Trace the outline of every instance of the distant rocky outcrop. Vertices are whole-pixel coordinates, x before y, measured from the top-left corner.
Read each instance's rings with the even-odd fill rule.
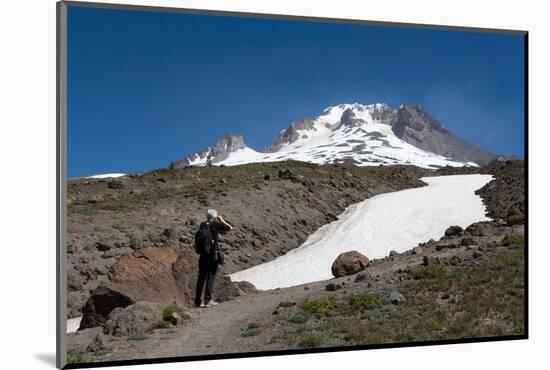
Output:
[[[269,152],[275,152],[281,149],[285,144],[289,144],[294,142],[300,138],[298,130],[309,130],[313,128],[314,124],[313,119],[306,118],[306,119],[297,120],[292,122],[290,126],[286,129],[282,130],[277,136],[270,147],[266,150]]]
[[[355,274],[363,270],[367,267],[369,263],[369,259],[365,256],[357,251],[348,251],[350,252],[345,252],[339,255],[333,263],[331,269],[333,276],[337,278],[340,277]]]
[[[417,106],[405,102],[398,110],[391,124],[392,130],[397,137],[418,148],[459,161],[466,162],[471,162],[483,165],[487,164],[497,156],[494,153],[484,150],[458,137],[438,122],[429,114]]]
[[[524,223],[525,215],[525,163],[521,160],[505,160],[492,163],[488,170],[496,178],[475,192],[482,197],[487,208],[487,215],[492,218],[505,220],[509,225],[519,224]]]
[[[194,165],[203,165],[214,164],[227,158],[230,153],[247,147],[241,134],[226,134],[219,138],[215,145],[213,147],[209,147],[189,156],[185,157],[173,162],[173,168],[179,168],[188,167]]]

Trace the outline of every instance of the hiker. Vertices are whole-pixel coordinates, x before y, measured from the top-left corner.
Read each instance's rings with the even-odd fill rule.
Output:
[[[224,233],[233,229],[233,226],[219,216],[214,208],[207,211],[207,220],[199,225],[199,229],[195,235],[195,249],[199,255],[199,270],[196,288],[195,303],[195,307],[210,307],[218,304],[212,297],[215,275],[219,264],[223,264],[223,253],[219,245],[218,237],[219,233]],[[201,306],[201,298],[203,287],[206,281],[206,287],[204,295],[204,304]]]

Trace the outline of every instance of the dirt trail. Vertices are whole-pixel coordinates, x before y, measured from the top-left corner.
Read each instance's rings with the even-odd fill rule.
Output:
[[[240,297],[209,308],[193,308],[186,311],[192,318],[182,326],[166,329],[158,329],[149,334],[145,340],[129,340],[125,338],[112,338],[105,344],[111,349],[105,353],[97,353],[95,361],[108,361],[132,358],[155,358],[179,356],[193,356],[225,353],[246,352],[287,349],[293,348],[271,339],[278,331],[273,326],[273,320],[278,316],[273,313],[283,301],[298,305],[309,299],[341,296],[353,292],[362,291],[366,288],[370,291],[379,291],[398,286],[401,282],[394,278],[399,271],[421,265],[424,255],[447,259],[457,255],[472,254],[471,250],[465,246],[441,251],[431,250],[421,255],[409,253],[372,261],[368,269],[371,278],[368,284],[354,283],[355,275],[311,283],[282,289],[268,290],[256,294]],[[328,283],[340,285],[344,288],[334,292],[324,290]],[[246,333],[251,324],[259,329],[259,334],[247,336]],[[78,332],[77,336],[92,337],[95,329],[89,329],[84,331]]]

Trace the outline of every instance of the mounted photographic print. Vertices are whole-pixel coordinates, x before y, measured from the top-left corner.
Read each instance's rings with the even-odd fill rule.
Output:
[[[527,240],[526,163],[527,157],[526,32],[243,13],[70,2],[60,2],[58,14],[58,367],[68,368],[333,351],[519,339],[527,339]]]

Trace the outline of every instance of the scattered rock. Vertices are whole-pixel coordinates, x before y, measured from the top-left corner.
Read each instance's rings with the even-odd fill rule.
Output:
[[[96,204],[100,202],[104,201],[104,197],[98,194],[94,195],[91,196],[91,197],[87,199],[87,203],[94,204]]]
[[[357,275],[355,279],[355,282],[361,282],[366,281],[370,279],[370,275],[368,271],[367,271],[364,270],[357,274]]]
[[[165,228],[162,234],[167,237],[170,238],[172,238],[176,236],[176,233],[174,229],[172,228]]]
[[[389,256],[392,257],[397,256],[400,254],[394,250],[392,250],[389,252]]]
[[[368,266],[369,262],[368,258],[357,251],[349,251],[341,254],[336,258],[332,265],[331,269],[333,276],[337,278],[340,277],[355,274],[363,270]]]
[[[97,334],[91,342],[86,348],[86,351],[91,352],[98,352],[104,350],[104,343],[101,335]]]
[[[67,274],[67,286],[69,291],[78,291],[83,286],[85,282],[83,277],[80,274],[72,272]]]
[[[107,251],[111,249],[111,246],[108,245],[102,242],[97,242],[95,245],[96,249],[103,252]]]
[[[176,312],[172,312],[172,313],[169,318],[169,321],[175,326],[181,325],[184,321],[184,320],[181,315]]]
[[[162,316],[162,305],[155,303],[145,301],[141,301],[123,308],[119,307],[113,309],[104,325],[103,332],[110,335],[117,336],[125,336],[145,333],[150,330],[154,329],[157,325]]]
[[[424,252],[422,248],[423,247],[416,247],[412,249],[411,254],[416,255],[422,254]]]
[[[450,226],[445,232],[445,236],[450,237],[461,235],[463,231],[462,227],[458,226],[454,225],[456,226]]]
[[[293,177],[293,173],[288,169],[283,170],[279,170],[278,174],[279,178],[286,179],[292,179]]]
[[[443,251],[443,250],[448,248],[448,245],[446,244],[439,244],[435,246],[436,251]]]
[[[270,180],[270,176],[271,175],[267,174],[265,175],[264,176],[264,180],[267,180],[265,181]]]
[[[397,305],[402,303],[406,301],[405,297],[399,292],[397,291],[390,291],[388,295],[388,300],[393,304]]]
[[[112,179],[108,184],[108,188],[113,189],[121,189],[125,188],[125,187],[124,183],[120,180]]]
[[[422,265],[427,266],[431,265],[436,264],[440,261],[439,260],[433,257],[425,256],[424,255]]]
[[[470,246],[475,244],[475,242],[473,238],[471,237],[465,237],[461,239],[460,245],[463,246]]]
[[[466,233],[473,236],[485,236],[485,233],[483,228],[481,224],[479,223],[475,223],[473,224],[472,224],[465,229],[465,233]]]
[[[330,283],[326,285],[325,290],[328,291],[335,291],[340,289],[343,287],[340,284]]]
[[[118,254],[115,249],[111,249],[106,251],[100,256],[104,259],[112,258],[118,256]]]

